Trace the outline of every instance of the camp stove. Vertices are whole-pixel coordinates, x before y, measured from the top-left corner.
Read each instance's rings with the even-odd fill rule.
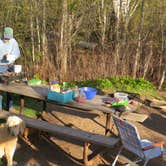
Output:
[[[0,63],[0,83],[8,84],[12,82],[20,82],[21,81],[23,77],[23,73],[22,72],[18,73],[13,72],[9,70],[8,69],[7,65],[3,63]]]

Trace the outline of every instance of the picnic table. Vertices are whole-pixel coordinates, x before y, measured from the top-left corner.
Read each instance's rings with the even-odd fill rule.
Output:
[[[97,94],[93,100],[87,100],[83,103],[79,103],[75,101],[74,101],[67,103],[63,103],[65,104],[54,102],[56,101],[47,100],[48,87],[46,86],[30,86],[24,83],[11,83],[8,85],[4,84],[0,84],[0,91],[7,92],[19,95],[20,97],[20,114],[23,114],[24,110],[24,106],[25,102],[24,98],[27,97],[28,97],[39,100],[43,102],[43,110],[46,111],[47,102],[48,103],[52,103],[56,105],[69,107],[71,108],[75,108],[83,110],[97,110],[101,111],[106,114],[106,120],[105,131],[105,135],[110,131],[110,127],[111,115],[115,113],[116,112],[115,109],[108,107],[107,107],[103,105],[103,100],[108,97],[104,95],[102,96]]]

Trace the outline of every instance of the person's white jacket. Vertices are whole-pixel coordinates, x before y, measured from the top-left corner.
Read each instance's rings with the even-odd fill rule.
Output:
[[[11,38],[8,42],[4,42],[1,38],[0,41],[0,59],[1,61],[4,55],[7,55],[7,59],[9,62],[9,64],[14,63],[16,59],[18,59],[20,56],[20,52],[19,47],[17,41],[13,38]]]

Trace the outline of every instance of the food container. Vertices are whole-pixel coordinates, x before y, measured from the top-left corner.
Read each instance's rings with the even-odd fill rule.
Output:
[[[78,89],[83,92],[85,95],[86,99],[90,100],[94,98],[97,93],[97,89],[90,87],[83,87]]]
[[[73,92],[74,91],[70,90],[64,93],[60,93],[53,91],[49,90],[48,92],[47,99],[50,100],[55,101],[61,103],[65,103],[73,101]]]
[[[14,65],[14,72],[16,73],[20,73],[22,70],[22,65]]]
[[[125,102],[129,100],[128,98],[128,94],[120,92],[116,92],[118,93],[114,93],[114,98],[118,100],[119,101]]]

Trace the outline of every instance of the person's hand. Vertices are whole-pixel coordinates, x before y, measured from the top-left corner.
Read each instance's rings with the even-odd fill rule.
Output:
[[[9,64],[4,65],[8,68],[9,68],[9,65],[11,64]]]

